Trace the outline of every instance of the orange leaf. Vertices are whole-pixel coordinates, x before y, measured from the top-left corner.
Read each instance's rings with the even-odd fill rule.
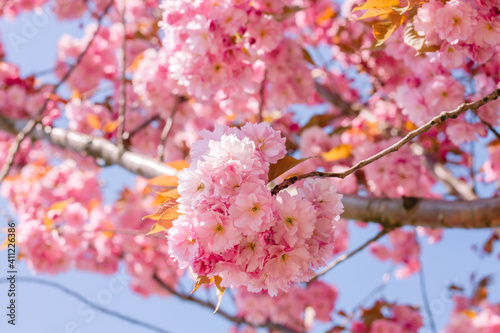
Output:
[[[353,8],[353,12],[359,10],[388,7],[396,6],[400,4],[399,0],[367,0],[363,5]]]
[[[316,22],[318,25],[322,25],[324,23],[328,23],[331,19],[335,17],[336,13],[335,12],[331,7],[327,7],[321,14],[316,17]]]
[[[178,183],[178,181],[177,177],[173,176],[164,175],[160,175],[148,181],[148,184],[151,185],[161,186],[168,187],[177,187]]]
[[[133,62],[128,68],[129,71],[135,71],[144,58],[144,53],[140,53],[134,60]]]
[[[205,284],[209,284],[213,281],[206,276],[202,276],[198,275],[193,272],[192,272],[195,277],[195,284],[193,289],[191,292],[191,294],[195,292],[201,285]]]
[[[167,165],[180,171],[181,170],[187,167],[189,167],[189,163],[187,161],[183,160],[175,160],[175,161],[167,163]]]
[[[173,189],[173,190],[162,192],[154,192],[164,197],[172,199],[176,199],[180,197],[180,195],[177,191],[177,189]]]
[[[333,148],[327,152],[321,154],[322,157],[328,162],[330,162],[346,158],[350,156],[352,150],[352,146],[347,144],[343,144]]]
[[[155,220],[159,220],[163,215],[165,213],[171,209],[172,208],[174,208],[176,212],[178,206],[176,200],[166,200],[157,210],[155,213],[147,216],[143,217],[143,219],[149,218]],[[164,219],[167,219],[167,216],[165,216]]]
[[[164,227],[159,223],[155,223],[152,228],[146,235],[149,235],[157,233],[169,229]]]
[[[114,131],[118,126],[119,125],[119,121],[117,119],[106,124],[103,129],[104,133],[110,133]]]
[[[101,123],[99,117],[94,114],[88,114],[87,117],[87,122],[90,127],[94,129],[99,130],[101,129]]]
[[[75,89],[75,90],[72,91],[71,99],[80,99],[81,101],[81,95],[79,91]]]
[[[287,155],[282,159],[277,162],[278,163],[272,164],[270,166],[268,176],[269,181],[271,181],[278,177],[297,165],[310,158],[303,158],[298,160],[291,156]]]
[[[8,244],[10,244],[8,237],[6,237],[2,244],[0,246],[0,250],[2,250],[6,248],[7,248]]]
[[[367,10],[361,17],[357,18],[357,20],[359,20],[376,17],[378,16],[387,15],[392,12],[393,12],[393,9],[390,7],[385,7],[381,8],[375,8]]]
[[[50,93],[47,95],[47,99],[58,102],[67,103],[68,103],[68,100],[64,99],[61,97],[55,94]]]
[[[73,202],[73,198],[58,202],[57,202],[50,206],[44,218],[44,225],[49,229],[51,228],[54,221],[50,218],[49,218],[48,214],[49,212],[54,210],[59,211],[60,215],[63,212],[67,205]]]
[[[378,22],[372,25],[374,38],[377,40],[376,46],[382,45],[399,27],[404,21],[406,19],[406,15],[401,15],[394,11],[388,15],[389,19],[388,21]]]
[[[178,206],[176,203],[175,205],[167,209],[163,212],[159,218],[159,220],[171,220],[175,219],[181,215],[183,215],[182,214],[178,212]]]
[[[88,212],[90,212],[96,207],[99,205],[100,205],[100,200],[96,198],[92,198],[94,199],[91,199],[89,203],[87,208]]]
[[[218,301],[214,312],[213,314],[215,314],[218,310],[220,306],[225,289],[226,288],[221,286],[222,279],[220,276],[216,276],[212,278],[211,281],[214,280],[215,282],[216,287],[217,291],[217,297]]]

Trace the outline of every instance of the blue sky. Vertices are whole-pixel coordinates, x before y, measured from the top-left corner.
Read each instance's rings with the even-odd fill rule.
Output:
[[[103,306],[163,328],[172,333],[195,332],[226,332],[231,325],[207,309],[169,297],[153,297],[145,298],[132,292],[128,287],[118,288],[125,278],[124,267],[120,267],[120,272],[110,276],[100,275],[74,270],[54,276],[44,274],[37,277],[60,283],[93,301],[100,300]],[[480,257],[478,253],[471,250],[475,246],[482,245],[489,235],[489,231],[454,230],[445,232],[443,241],[433,246],[424,245],[422,254],[430,302],[437,327],[441,329],[448,319],[452,305],[447,288],[450,284],[462,285],[470,290],[470,276],[474,271],[478,277],[493,273],[494,281],[490,288],[491,299],[498,302],[500,298],[498,259],[494,257]],[[49,287],[25,283],[17,283],[18,298],[17,326],[6,325],[7,284],[0,284],[0,319],[0,332],[45,332],[49,333],[76,332],[151,332],[96,311],[93,316],[82,310],[81,302]],[[0,33],[9,61],[20,65],[22,76],[52,68],[55,62],[57,41],[64,32],[80,37],[83,33],[82,25],[86,20],[67,23],[56,22],[55,17],[49,17],[45,24],[42,17],[35,18],[33,12],[19,17],[15,22],[0,21]],[[372,290],[381,283],[383,275],[390,269],[390,264],[375,261],[370,254],[364,251],[336,268],[326,276],[326,280],[334,284],[340,291],[336,309],[350,311]],[[402,281],[392,278],[382,294],[387,300],[416,305],[422,305],[418,274]],[[118,167],[108,167],[100,177],[106,182],[105,195],[109,201],[117,197],[125,182],[132,182],[132,175]],[[376,225],[363,229],[351,226],[350,248],[355,248],[377,232]],[[23,261],[18,264],[18,276],[33,276]],[[0,255],[0,272],[6,272],[7,254],[4,250]],[[330,325],[316,325],[314,332],[324,332]],[[229,297],[225,297],[222,308],[230,306]],[[36,28],[27,34],[29,24]],[[6,223],[0,215],[0,224],[4,227]],[[197,296],[204,297],[204,293],[200,289]],[[0,204],[5,208],[6,202],[2,200]],[[22,44],[15,35],[22,37]],[[427,326],[422,332],[430,332]],[[47,75],[46,80],[54,79]]]

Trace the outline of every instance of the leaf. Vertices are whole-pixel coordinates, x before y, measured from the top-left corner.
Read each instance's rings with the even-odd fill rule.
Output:
[[[223,287],[221,286],[222,278],[218,276],[216,276],[211,279],[211,280],[215,281],[215,283],[217,291],[217,297],[218,301],[214,312],[213,314],[215,314],[218,310],[220,306],[224,292],[225,292],[225,287]]]
[[[87,117],[87,122],[90,127],[96,130],[100,130],[101,128],[101,124],[100,120],[97,115],[93,114],[88,114]]]
[[[474,291],[473,296],[474,301],[478,303],[487,298],[488,294],[488,286],[491,282],[492,280],[491,276],[486,276],[479,281]]]
[[[327,23],[336,16],[336,14],[332,7],[328,7],[316,17],[316,24],[321,25],[324,23]]]
[[[365,325],[369,326],[376,320],[385,318],[383,314],[382,313],[382,309],[387,305],[385,302],[378,300],[372,307],[368,309],[362,309],[362,313],[361,316]]]
[[[464,290],[464,288],[453,284],[448,287],[449,290],[458,291],[460,292]]]
[[[98,198],[95,198],[91,199],[89,203],[87,208],[88,212],[90,212],[96,207],[100,205],[100,200]]]
[[[367,0],[363,5],[355,7],[352,11],[363,10],[367,9],[380,8],[396,6],[400,4],[399,0]]]
[[[333,148],[327,152],[321,154],[321,156],[326,160],[324,161],[330,162],[335,161],[349,157],[351,155],[352,147],[351,145],[347,144],[343,144]]]
[[[375,8],[368,10],[360,17],[355,20],[360,20],[364,19],[371,18],[384,15],[387,15],[394,11],[391,7],[385,7],[381,8]]]
[[[153,185],[167,187],[177,187],[178,183],[178,178],[174,176],[162,175],[161,175],[149,180],[148,183],[149,185]]]
[[[43,222],[45,226],[49,229],[51,228],[54,222],[48,215],[49,212],[55,210],[60,212],[60,214],[63,212],[67,205],[73,202],[73,198],[57,202],[51,205],[49,209],[48,209]]]
[[[173,168],[174,168],[179,171],[185,168],[189,167],[189,163],[187,161],[183,160],[175,160],[175,161],[167,163],[167,165]]]
[[[391,12],[388,16],[389,20],[380,22],[374,23],[372,27],[374,36],[377,41],[376,46],[380,46],[399,28],[406,18],[406,15],[401,15],[396,12]]]
[[[162,213],[159,219],[160,220],[173,220],[182,215],[182,214],[178,212],[178,204],[175,204],[175,205],[169,208]]]
[[[440,49],[440,45],[428,45],[425,40],[424,36],[420,36],[414,29],[413,20],[408,22],[405,28],[404,35],[404,43],[418,51],[418,53],[434,52]]]
[[[270,166],[268,176],[269,182],[273,180],[286,172],[292,168],[310,158],[295,159],[294,157],[287,155],[282,159],[277,162],[278,163],[272,164]]]
[[[177,204],[176,200],[170,199],[163,202],[163,203],[157,210],[154,214],[148,215],[144,217],[143,216],[143,220],[147,218],[154,220],[158,220],[162,218],[163,214],[169,212],[170,209],[175,209],[173,210],[177,211],[178,204]],[[166,219],[168,215],[165,215],[164,219]]]
[[[157,233],[168,229],[161,224],[163,223],[155,223],[152,228],[146,235],[149,235]],[[170,226],[171,228],[171,225]]]
[[[8,247],[8,244],[10,244],[8,237],[7,236],[0,246],[0,250],[2,250]]]
[[[209,278],[208,277],[203,275],[199,275],[193,272],[193,271],[190,267],[191,274],[193,275],[195,282],[195,284],[192,291],[191,290],[191,294],[195,292],[201,285],[206,284],[211,284],[215,282],[215,284],[217,291],[217,295],[218,301],[215,310],[213,314],[215,314],[218,310],[220,306],[225,289],[226,288],[221,286],[222,278],[218,276],[216,276]]]
[[[135,71],[138,67],[144,58],[144,53],[142,52],[135,58],[132,64],[128,67],[128,71]]]
[[[81,101],[81,95],[79,91],[75,89],[75,90],[72,91],[71,99],[80,99]]]
[[[483,247],[483,251],[486,253],[491,254],[493,249],[493,242],[497,241],[499,240],[499,236],[495,233],[493,233],[491,237],[488,240]]]
[[[112,133],[118,127],[119,123],[119,122],[117,119],[106,124],[103,129],[104,133]]]
[[[304,8],[297,6],[289,7],[291,6],[286,6],[283,8],[283,12],[278,14],[275,14],[267,13],[270,14],[274,17],[276,21],[280,22],[288,18],[298,12],[305,9],[306,8]]]
[[[195,292],[201,285],[206,284],[210,284],[212,283],[211,279],[206,276],[202,276],[195,274],[197,273],[192,272],[192,273],[195,277],[195,284],[193,289],[191,292],[191,294]]]
[[[171,190],[163,192],[154,192],[161,196],[166,198],[175,199],[179,198],[180,196],[180,195],[177,190],[178,189],[175,189]]]
[[[313,65],[316,65],[310,54],[307,50],[308,49],[302,48],[302,51],[304,60],[305,60],[309,63]]]
[[[300,134],[301,133],[306,129],[315,126],[323,127],[327,126],[334,117],[332,114],[319,114],[321,115],[316,115],[312,117],[311,118],[307,124],[303,126],[300,130]]]

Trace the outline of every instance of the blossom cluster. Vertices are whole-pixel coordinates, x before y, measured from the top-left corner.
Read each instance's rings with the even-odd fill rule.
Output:
[[[279,292],[277,296],[271,297],[267,292],[251,293],[241,287],[235,295],[235,302],[238,309],[238,316],[243,318],[249,323],[256,325],[260,325],[266,322],[270,322],[283,325],[297,331],[302,331],[311,329],[313,323],[313,319],[323,322],[329,322],[338,296],[336,288],[322,281],[316,280],[303,287],[298,285],[290,289],[287,293]]]
[[[203,131],[201,135],[202,139],[193,146],[191,166],[179,173],[178,191],[180,195],[178,211],[183,214],[173,222],[173,227],[169,229],[168,238],[172,254],[179,263],[181,268],[190,266],[196,274],[206,276],[221,276],[223,286],[235,288],[243,285],[253,292],[268,290],[270,295],[276,295],[280,289],[287,290],[293,282],[308,281],[314,274],[311,268],[321,267],[333,254],[335,224],[343,210],[340,196],[328,180],[308,179],[299,186],[295,196],[286,191],[273,196],[267,187],[270,164],[278,162],[286,153],[283,138],[266,123],[254,124],[248,123],[240,129],[217,125],[213,132]]]
[[[500,331],[500,305],[489,304],[488,300],[483,300],[477,304],[463,296],[454,296],[453,299],[455,306],[453,310],[448,324],[443,331],[445,333],[483,333],[496,332]]]
[[[243,99],[248,99],[250,95],[257,93],[263,84],[272,83],[267,86],[271,91],[267,94],[266,103],[276,107],[283,107],[291,103],[305,101],[312,92],[311,86],[313,82],[303,57],[303,50],[296,41],[285,37],[283,33],[287,25],[280,18],[293,1],[276,1],[272,2],[252,1],[219,1],[214,6],[212,1],[170,1],[166,0],[162,2],[163,18],[161,25],[164,32],[163,48],[168,55],[168,64],[169,76],[185,88],[189,95],[205,100],[215,98],[220,102],[231,96],[239,96]]]
[[[384,261],[389,260],[396,264],[401,264],[404,266],[396,271],[396,276],[402,278],[407,277],[420,270],[419,253],[420,255],[420,247],[416,239],[415,232],[413,231],[405,231],[401,229],[397,229],[389,233],[388,237],[393,249],[389,249],[385,246],[378,243],[372,243],[369,250],[380,260]]]
[[[497,1],[489,0],[454,0],[445,2],[432,0],[423,5],[418,11],[414,22],[415,30],[423,34],[430,45],[441,45],[436,57],[442,64],[450,68],[461,67],[469,58],[478,63],[483,63],[489,60],[495,51],[495,47],[500,43],[500,7]]]
[[[366,310],[366,317],[361,321],[354,321],[351,326],[350,332],[357,333],[380,333],[384,332],[399,333],[417,333],[423,326],[423,320],[421,315],[417,309],[407,305],[391,304],[381,301],[377,301],[371,310]],[[390,310],[390,315],[384,314],[380,309],[385,309]]]

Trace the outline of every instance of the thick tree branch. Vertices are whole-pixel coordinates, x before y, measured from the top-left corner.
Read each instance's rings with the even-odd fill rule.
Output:
[[[31,138],[35,140],[46,140],[58,147],[71,150],[83,155],[92,157],[96,159],[103,159],[107,165],[119,165],[133,173],[148,178],[153,178],[159,175],[175,175],[177,170],[146,156],[125,150],[121,155],[117,146],[104,138],[97,138],[84,134],[59,128],[44,127],[39,124],[31,134]],[[0,128],[13,134],[17,134],[12,130],[18,130],[24,125],[17,123],[13,123],[0,115]]]
[[[370,197],[361,197],[353,195],[344,195],[342,201],[344,205],[344,212],[341,218],[378,223],[385,227],[397,227],[405,225],[420,226],[435,228],[483,228],[500,227],[500,197],[467,201],[449,201],[433,199],[404,198],[396,199]],[[88,135],[59,128],[42,127],[40,124],[30,136],[34,139],[44,139],[59,147],[72,150],[83,155],[88,155],[98,159],[103,159],[108,165],[115,164],[120,165],[131,172],[148,178],[152,178],[160,175],[175,175],[177,171],[167,165],[140,154],[127,151],[120,155],[117,146],[104,138],[94,138]],[[22,128],[22,124],[17,125],[0,116],[0,128],[13,134]]]
[[[470,201],[449,201],[433,199],[403,198],[399,199],[381,198],[368,198],[349,195],[344,195],[342,201],[344,205],[344,212],[341,216],[346,219],[352,219],[361,221],[378,223],[386,227],[395,227],[407,225],[418,226],[422,226],[432,228],[468,228],[473,229],[483,228],[500,227],[500,197]]]
[[[489,102],[497,99],[500,95],[500,89],[497,89],[483,98],[475,102],[462,104],[454,110],[450,111],[444,111],[439,115],[435,117],[425,124],[409,133],[402,139],[389,147],[370,157],[355,164],[355,165],[343,172],[323,172],[315,171],[285,179],[283,182],[277,185],[272,189],[272,193],[275,194],[300,180],[312,177],[335,177],[343,179],[349,175],[359,170],[365,166],[391,153],[399,150],[403,146],[414,138],[427,131],[433,127],[451,118],[457,118],[459,115],[468,110],[476,110],[483,105]]]
[[[248,322],[243,318],[234,316],[223,310],[219,309],[218,311],[214,313],[219,315],[234,323],[239,324],[245,324],[254,327],[263,327],[279,331],[285,333],[297,333],[297,332],[287,327],[281,325],[268,322],[260,325],[255,325]],[[211,310],[215,309],[216,305],[210,302],[205,301],[197,298],[189,294],[184,294],[177,291],[173,288],[166,284],[160,279],[155,275],[153,277],[155,281],[170,293],[174,295],[183,300],[198,304]]]

